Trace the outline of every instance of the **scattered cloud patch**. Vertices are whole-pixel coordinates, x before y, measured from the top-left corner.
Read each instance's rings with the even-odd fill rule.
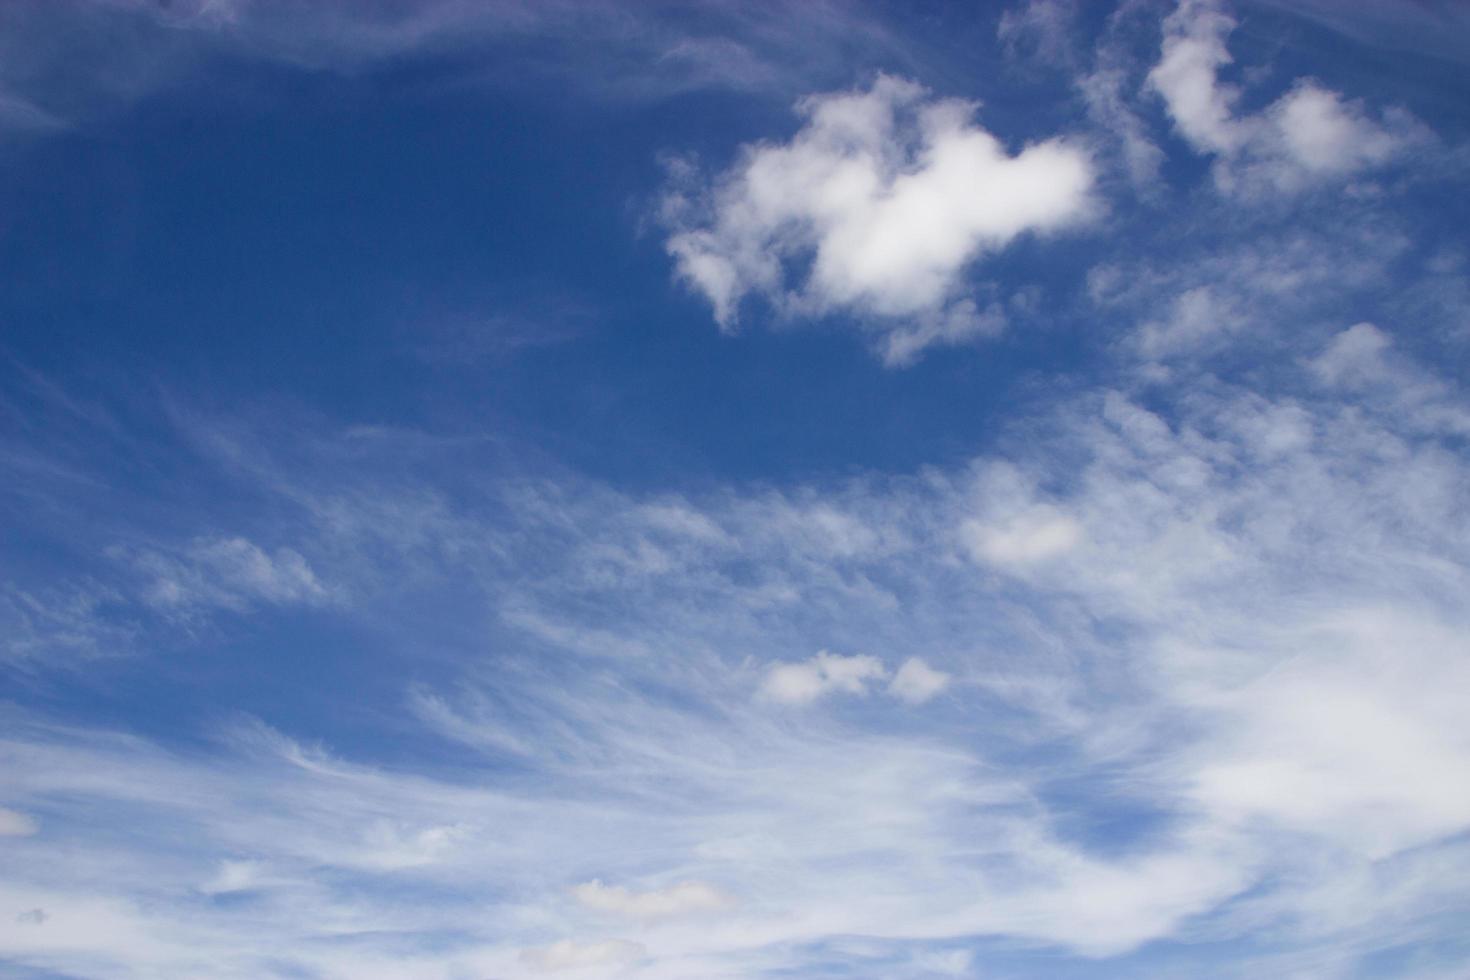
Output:
[[[976,261],[1028,232],[1051,232],[1077,223],[1089,214],[1092,168],[1085,150],[1062,139],[1046,140],[1011,154],[996,137],[974,123],[975,104],[935,97],[914,82],[884,75],[866,89],[809,97],[797,105],[806,124],[788,143],[746,146],[739,162],[708,186],[685,166],[663,204],[663,215],[671,230],[666,244],[681,279],[710,302],[721,329],[734,330],[746,296],[763,296],[785,319],[846,314],[871,336],[886,364],[907,364],[932,345],[964,343],[999,331],[1005,322],[999,308],[983,307],[965,279]]]

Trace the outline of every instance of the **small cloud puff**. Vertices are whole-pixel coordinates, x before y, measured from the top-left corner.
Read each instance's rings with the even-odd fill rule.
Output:
[[[770,668],[761,689],[762,695],[768,699],[788,704],[807,704],[831,693],[867,695],[870,682],[890,681],[885,688],[888,694],[915,705],[930,699],[948,684],[950,676],[931,667],[918,658],[909,658],[889,681],[888,669],[877,658],[866,655],[845,656],[823,651],[805,662],[779,664]]]

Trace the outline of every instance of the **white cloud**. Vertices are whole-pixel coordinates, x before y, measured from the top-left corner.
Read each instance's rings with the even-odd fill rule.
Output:
[[[951,677],[948,673],[935,669],[918,657],[909,657],[891,677],[886,667],[875,657],[860,655],[846,657],[824,651],[806,662],[777,664],[769,668],[761,689],[763,697],[789,704],[806,704],[832,693],[863,695],[869,693],[869,683],[887,681],[886,693],[912,704],[928,701],[949,685]]]
[[[39,829],[37,822],[26,814],[6,808],[0,808],[0,837],[22,837],[31,836],[37,833]]]
[[[866,655],[844,656],[823,651],[808,661],[774,665],[768,672],[762,686],[762,693],[770,699],[791,704],[806,704],[833,692],[861,695],[867,693],[869,682],[885,678],[888,672],[877,658]]]
[[[914,966],[928,974],[963,977],[974,976],[974,956],[969,950],[956,949],[952,950],[932,951],[921,952],[914,957]]]
[[[1161,96],[1177,130],[1197,150],[1217,157],[1214,178],[1224,192],[1254,194],[1265,190],[1288,192],[1302,189],[1326,179],[1346,176],[1383,165],[1426,136],[1423,127],[1402,111],[1391,110],[1375,121],[1358,103],[1350,102],[1313,79],[1298,79],[1292,89],[1257,115],[1236,112],[1241,90],[1220,80],[1219,71],[1233,62],[1225,43],[1236,24],[1216,0],[1183,0],[1165,22],[1161,59],[1148,75],[1149,86]]]
[[[913,657],[906,660],[900,667],[889,684],[889,693],[911,704],[918,704],[929,700],[945,689],[950,683],[950,675],[931,667],[921,659]]]
[[[996,138],[973,123],[974,104],[933,98],[918,84],[882,75],[868,89],[811,97],[798,104],[807,124],[787,143],[748,146],[739,162],[709,188],[676,188],[665,201],[665,217],[673,227],[667,245],[681,277],[709,300],[722,329],[734,329],[743,297],[761,294],[785,316],[850,314],[873,336],[887,364],[906,364],[928,345],[960,343],[1001,329],[1000,311],[982,308],[966,287],[965,274],[981,255],[1001,249],[1022,233],[1052,231],[1076,223],[1088,213],[1092,170],[1084,151],[1058,138],[1026,147],[1013,157]]]
[[[1044,503],[1000,524],[988,524],[968,519],[961,527],[961,534],[972,555],[979,560],[1004,565],[1023,565],[1046,560],[1069,552],[1082,539],[1082,528],[1075,519]]]
[[[1391,335],[1373,324],[1364,321],[1341,331],[1314,357],[1308,359],[1306,365],[1326,388],[1356,395],[1377,409],[1397,412],[1402,426],[1433,432],[1470,433],[1470,410],[1454,387],[1424,372],[1394,349]]]
[[[520,955],[523,962],[541,971],[552,972],[576,969],[583,970],[598,967],[610,967],[635,961],[645,954],[645,948],[637,943],[619,939],[608,939],[599,941],[579,942],[571,940],[562,940],[545,947],[527,949]]]
[[[200,886],[200,891],[208,895],[230,894],[250,890],[259,886],[265,879],[261,863],[256,861],[240,860],[226,860],[221,862],[217,873]]]
[[[145,601],[160,609],[186,611],[196,607],[216,607],[240,609],[257,602],[280,604],[318,604],[326,601],[330,596],[301,553],[282,546],[272,556],[244,537],[198,539],[180,554],[170,555],[156,551],[144,552],[134,561],[151,580],[145,588]]]
[[[1078,8],[1073,0],[1024,0],[1024,2],[1003,12],[997,25],[997,35],[1008,55],[1014,57],[1026,54],[1053,65],[1066,65],[1072,58],[1072,37]]]
[[[1057,558],[1075,549],[1084,540],[1084,528],[1075,516],[1051,503],[1038,499],[1033,483],[1024,473],[1009,464],[999,463],[986,467],[980,475],[977,493],[982,514],[962,520],[958,528],[959,541],[974,561],[1019,569]]]
[[[1391,344],[1389,337],[1372,324],[1364,322],[1352,326],[1334,337],[1325,350],[1311,361],[1311,367],[1322,380],[1330,384],[1357,385],[1382,379],[1388,372],[1383,356]]]
[[[1219,83],[1217,77],[1218,69],[1232,62],[1224,41],[1236,23],[1210,0],[1181,0],[1177,9],[1166,19],[1161,59],[1149,76],[1149,84],[1163,96],[1171,117],[1181,133],[1189,142],[1202,151],[1230,154],[1245,140],[1242,128],[1235,118],[1233,106],[1239,95],[1237,88]]]
[[[659,889],[637,892],[622,887],[604,885],[599,879],[572,887],[572,892],[577,901],[587,908],[643,921],[651,921],[727,908],[733,904],[733,898],[707,883],[695,881],[684,881]]]
[[[1393,217],[1369,200],[1355,203],[1343,197],[1332,200],[1333,215],[1292,209],[1289,219],[1281,210],[1251,209],[1252,232],[1245,236],[1191,241],[1189,231],[1180,236],[1180,254],[1165,259],[1155,252],[1129,259],[1126,248],[1088,272],[1088,287],[1099,316],[1126,312],[1133,323],[1114,350],[1177,372],[1199,358],[1296,357],[1348,308],[1373,308],[1388,289],[1417,296],[1420,290],[1390,284],[1414,250],[1413,240]],[[1210,205],[1221,210],[1209,220],[1230,223],[1242,214],[1237,203],[1226,198]]]
[[[1313,174],[1334,174],[1349,173],[1384,163],[1395,155],[1403,144],[1403,137],[1375,125],[1357,106],[1345,103],[1339,95],[1310,80],[1301,80],[1268,110],[1288,154],[1301,168]]]
[[[1470,708],[1470,643],[1448,623],[1423,620],[1410,609],[1349,608],[1295,631],[1274,668],[1229,681],[1215,680],[1202,685],[1193,677],[1184,688],[1188,702],[1220,723],[1218,739],[1183,755],[1190,767],[1190,795],[1213,812],[1241,823],[1265,817],[1281,826],[1327,838],[1375,860],[1470,827],[1470,782],[1452,775],[1470,763],[1470,730],[1458,722]],[[1431,687],[1416,678],[1436,677]]]
[[[1247,321],[1211,286],[1198,286],[1182,292],[1171,305],[1167,317],[1142,324],[1133,335],[1132,341],[1141,357],[1151,360],[1162,360],[1185,354],[1196,354],[1220,345]]]
[[[1092,73],[1078,77],[1077,86],[1087,107],[1089,116],[1096,122],[1106,135],[1118,141],[1127,173],[1135,188],[1146,192],[1156,183],[1164,157],[1163,152],[1150,138],[1145,124],[1130,104],[1125,88],[1128,80],[1127,71],[1111,62],[1122,59],[1099,51],[1100,64]]]

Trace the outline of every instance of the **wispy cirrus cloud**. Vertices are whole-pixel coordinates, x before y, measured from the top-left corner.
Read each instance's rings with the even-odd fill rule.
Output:
[[[592,608],[606,636],[644,638],[640,652],[594,651],[591,638],[543,634],[565,665],[511,647],[453,689],[419,692],[415,724],[482,757],[430,775],[334,756],[252,723],[232,730],[221,748],[191,759],[115,733],[9,726],[10,805],[41,828],[18,843],[12,905],[46,910],[45,930],[13,926],[21,955],[74,964],[131,962],[164,972],[187,969],[201,951],[244,976],[262,965],[237,945],[255,927],[275,930],[274,956],[342,976],[369,959],[399,971],[603,969],[602,949],[633,976],[775,968],[774,952],[845,933],[873,936],[886,957],[905,944],[1005,935],[1093,956],[1125,956],[1155,938],[1201,934],[1237,941],[1255,916],[1272,916],[1281,944],[1329,949],[1348,933],[1386,945],[1420,927],[1454,889],[1458,834],[1470,817],[1456,774],[1467,764],[1462,595],[1470,549],[1456,487],[1467,476],[1443,440],[1458,438],[1443,409],[1405,414],[1394,395],[1410,379],[1449,406],[1457,397],[1398,354],[1399,381],[1346,412],[1329,365],[1387,357],[1392,345],[1355,325],[1300,362],[1292,391],[1269,397],[1216,381],[1186,394],[1163,416],[1117,389],[1056,406],[1050,422],[1063,443],[1028,440],[954,471],[822,490],[632,497],[588,483],[514,494],[509,527],[480,535],[513,556],[538,554],[547,574],[531,579],[490,559],[467,564],[509,611],[534,608],[545,622],[579,625]],[[750,653],[860,634],[884,659],[829,655],[788,664],[811,674],[799,713],[757,696],[783,662]],[[1106,847],[1063,785],[1098,779],[1164,828]],[[125,812],[134,831],[109,845],[111,900],[88,899],[101,872],[89,861],[57,867],[55,842],[94,836]],[[435,891],[433,920],[371,895],[393,881]],[[219,905],[201,919],[191,894],[250,894],[251,925]],[[1366,879],[1393,881],[1400,918],[1375,920]],[[1066,547],[1034,544],[1027,534],[1066,516]],[[134,861],[176,869],[146,885],[123,872]],[[319,930],[362,937],[332,954],[319,949]],[[154,938],[131,947],[106,939],[119,929]],[[1015,752],[1042,754],[1043,766],[1006,763]],[[323,541],[304,541],[302,553],[331,554]],[[863,688],[895,697],[841,697]]]
[[[547,85],[589,100],[637,104],[700,91],[731,91],[781,95],[848,78],[852,58],[906,64],[914,60],[913,44],[867,7],[820,2],[785,9],[774,19],[722,3],[646,4],[633,9],[607,2],[477,3],[460,0],[417,0],[411,3],[293,4],[228,0],[65,0],[56,4],[18,6],[5,11],[6,37],[0,41],[0,135],[23,139],[89,125],[241,61],[272,64],[288,70],[356,75],[411,62],[438,63],[456,85],[521,91]]]

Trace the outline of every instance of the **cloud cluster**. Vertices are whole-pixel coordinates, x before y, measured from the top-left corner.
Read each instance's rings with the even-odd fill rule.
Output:
[[[692,174],[663,204],[672,230],[666,244],[681,277],[708,300],[722,329],[734,329],[744,297],[761,295],[783,315],[848,314],[872,333],[887,364],[906,364],[931,345],[960,343],[999,330],[1004,322],[998,308],[981,309],[962,279],[978,259],[1028,232],[1050,232],[1076,223],[1088,215],[1092,168],[1083,149],[1056,138],[1010,153],[997,138],[972,122],[975,106],[957,100],[935,99],[918,84],[882,75],[868,89],[806,98],[797,106],[806,124],[788,143],[747,146],[739,162],[705,189]]]
[[[1293,192],[1330,179],[1346,177],[1385,164],[1425,137],[1422,128],[1402,111],[1390,111],[1377,121],[1360,105],[1310,79],[1299,79],[1287,93],[1257,114],[1241,114],[1236,108],[1241,90],[1220,80],[1219,72],[1233,61],[1225,44],[1236,23],[1215,0],[1183,0],[1165,22],[1161,59],[1148,75],[1148,84],[1161,96],[1178,132],[1198,151],[1216,157],[1215,180],[1222,190],[1232,193]]]

